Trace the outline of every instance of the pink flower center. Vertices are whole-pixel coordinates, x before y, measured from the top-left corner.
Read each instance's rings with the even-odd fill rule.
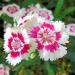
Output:
[[[73,25],[70,27],[70,31],[75,33],[75,25]]]
[[[43,11],[39,11],[39,16],[41,16],[47,19],[50,19],[50,17],[48,13],[49,12]]]
[[[24,45],[20,39],[16,37],[16,39],[15,37],[11,43],[11,45],[14,51],[16,52],[17,51],[21,51],[22,50]]]
[[[38,41],[39,39],[42,44],[47,44],[45,45],[50,44],[54,44],[54,43],[56,39],[55,33],[51,30],[50,29],[42,28],[38,33],[38,39],[39,37]]]
[[[18,11],[17,7],[15,6],[11,6],[7,8],[7,11],[12,14]]]

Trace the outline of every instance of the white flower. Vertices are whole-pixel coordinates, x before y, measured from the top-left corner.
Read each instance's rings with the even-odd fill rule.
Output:
[[[53,20],[53,18],[52,11],[45,8],[41,8],[39,4],[35,5],[36,6],[33,5],[28,7],[30,8],[25,9],[25,14],[34,14],[35,13],[42,18],[44,18],[46,20]]]
[[[52,61],[60,58],[64,56],[67,52],[67,50],[65,49],[68,49],[64,46],[67,42],[68,43],[69,36],[68,35],[66,31],[64,31],[65,29],[65,25],[59,21],[59,22],[54,21],[53,23],[52,21],[50,22],[46,23],[48,22],[39,23],[41,24],[39,25],[31,28],[29,35],[30,33],[30,37],[35,39],[37,44],[37,49],[39,53],[40,58],[44,59],[45,60],[49,60],[50,59]]]
[[[23,56],[27,54],[30,47],[29,41],[30,43],[28,35],[25,29],[20,28],[16,27],[10,28],[10,27],[6,29],[4,36],[4,41],[5,39],[4,46],[4,51],[9,54],[8,55],[6,58],[8,62],[9,63],[14,66],[20,62],[21,62],[22,59],[23,61]]]
[[[67,27],[67,31],[69,35],[74,36],[75,36],[75,24],[73,22],[72,24],[68,24]]]
[[[18,5],[14,4],[10,4],[5,6],[4,6],[2,10],[3,12],[4,13],[11,17],[14,17],[14,14],[18,12],[20,9],[20,7]]]
[[[17,27],[18,26],[24,28],[28,30],[34,26],[37,25],[38,27],[38,23],[42,22],[43,21],[41,20],[46,21],[40,17],[36,14],[28,14],[27,16],[23,16],[19,19]]]

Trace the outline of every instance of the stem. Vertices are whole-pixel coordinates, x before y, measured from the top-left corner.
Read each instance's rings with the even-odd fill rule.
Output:
[[[55,74],[51,66],[50,65],[50,64],[47,60],[45,63],[45,66],[47,70],[48,75],[55,75]]]

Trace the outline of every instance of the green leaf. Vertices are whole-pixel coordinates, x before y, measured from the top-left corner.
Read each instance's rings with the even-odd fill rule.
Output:
[[[75,7],[73,6],[71,7],[69,7],[63,11],[64,12],[60,15],[60,19],[64,18],[65,16],[75,11]]]
[[[72,62],[75,62],[75,37],[74,36],[70,36],[70,40],[69,38],[70,44],[70,48],[69,46],[67,50],[67,54],[68,55],[64,56]]]
[[[3,48],[4,41],[1,37],[0,40],[0,48]]]
[[[45,6],[49,9],[54,8],[56,4],[56,0],[53,0],[49,1],[47,6]]]
[[[2,19],[8,23],[14,24],[12,23],[14,23],[13,18],[8,16],[9,15],[3,14],[1,16]]]
[[[54,13],[55,18],[59,17],[61,13],[62,7],[64,3],[64,0],[58,0]]]
[[[24,73],[24,75],[33,75],[32,71],[28,69],[28,71],[27,69]]]
[[[50,66],[50,62],[46,61],[45,64],[45,68],[47,69],[48,75],[55,75],[55,74],[52,67]]]
[[[21,5],[21,7],[28,7],[29,5],[36,4],[40,2],[40,0],[24,0]]]

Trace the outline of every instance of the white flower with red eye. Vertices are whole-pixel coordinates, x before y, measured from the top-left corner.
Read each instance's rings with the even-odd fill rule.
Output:
[[[14,17],[12,16],[16,13],[20,10],[20,7],[18,5],[14,4],[10,4],[5,6],[4,6],[2,10],[3,10],[4,13],[11,17]]]
[[[64,34],[63,35],[61,31],[63,30],[59,31],[58,29],[58,32],[56,28],[55,30],[55,25],[52,24],[54,23],[47,23],[45,22],[43,23],[39,26],[33,27],[30,31],[30,33],[29,33],[31,37],[35,39],[38,45],[38,49],[40,57],[41,58],[45,60],[50,60],[48,59],[53,60],[55,60],[62,57],[67,53],[66,48],[67,47],[62,46],[60,43],[61,40],[63,40],[62,34],[63,36]],[[69,36],[67,35],[66,35],[67,37]],[[65,43],[67,43],[66,40]]]
[[[36,6],[30,6],[29,8],[25,9],[25,14],[32,14],[34,13],[39,14],[37,15],[45,19],[46,20],[52,20],[53,18],[52,11],[45,8],[41,8],[39,4],[34,5]]]
[[[75,36],[75,24],[71,23],[73,24],[68,24],[67,26],[67,30],[69,34],[70,35]]]
[[[44,18],[50,20],[48,19],[53,19],[51,17],[53,16],[50,16],[48,12],[45,10],[42,11],[41,9],[39,12],[39,16],[44,17]]]
[[[23,16],[19,19],[18,24],[17,26],[20,27],[24,28],[29,31],[29,28],[30,30],[33,26],[38,25],[38,23],[42,22],[42,19],[44,22],[44,19],[43,19],[36,14],[31,14],[33,15],[29,14],[27,16]],[[39,17],[39,18],[38,19],[38,17]]]
[[[25,9],[25,14],[27,14],[31,12],[35,12],[39,10],[38,9],[37,7],[32,5],[33,6],[29,6],[31,7]]]
[[[7,29],[4,35],[5,42],[4,45],[4,51],[8,53],[9,53],[6,59],[7,59],[8,63],[11,63],[11,65],[15,66],[16,64],[20,62],[23,58],[23,56],[27,54],[30,47],[29,40],[28,36],[25,29],[21,30],[21,27],[20,29],[16,27],[15,28],[11,28],[10,30],[10,27],[8,31]],[[8,34],[8,38],[7,36]],[[8,32],[9,31],[11,32]]]

